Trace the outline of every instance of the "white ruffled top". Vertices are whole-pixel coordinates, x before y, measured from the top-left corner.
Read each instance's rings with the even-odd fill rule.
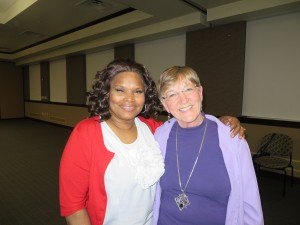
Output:
[[[105,122],[100,123],[103,131],[104,143],[108,150],[115,153],[113,158],[107,167],[104,178],[107,197],[107,206],[103,225],[141,224],[146,225],[152,225],[154,197],[155,197],[156,185],[160,178],[164,172],[164,165],[163,158],[160,152],[158,144],[155,140],[148,126],[137,118],[136,117],[135,122],[137,128],[138,134],[136,141],[131,144],[124,144],[115,134]]]
[[[164,171],[164,161],[160,151],[158,143],[154,139],[153,135],[148,126],[137,118],[135,118],[135,123],[137,128],[138,134],[136,141],[130,144],[124,144],[115,134],[105,122],[101,123],[103,132],[105,137],[105,132],[111,138],[104,138],[104,142],[106,147],[111,151],[115,153],[115,157],[120,167],[127,165],[134,169],[134,177],[136,181],[141,187],[145,189],[149,187],[159,181],[159,178],[163,175]]]

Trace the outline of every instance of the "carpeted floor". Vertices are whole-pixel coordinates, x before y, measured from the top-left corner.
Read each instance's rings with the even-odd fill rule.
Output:
[[[290,179],[287,179],[286,195],[282,198],[283,184],[283,178],[281,174],[269,173],[263,173],[258,181],[260,192],[265,221],[265,225],[300,225],[300,179],[294,179],[294,184],[292,188],[290,185]]]
[[[58,188],[58,171],[60,156],[66,141],[70,133],[70,129],[60,127],[35,121],[23,119],[17,120],[0,120],[0,225],[55,225],[66,224],[63,218],[59,217]]]
[[[71,130],[66,128],[27,119],[12,119],[10,120],[0,120],[0,225],[66,225],[65,220],[59,216],[58,187],[58,170],[60,157],[63,149]],[[285,198],[281,197],[282,185],[282,179],[280,176],[268,173],[263,173],[259,183],[264,214],[266,225],[300,225],[300,183],[298,179],[295,180],[293,188],[287,186],[287,193]]]

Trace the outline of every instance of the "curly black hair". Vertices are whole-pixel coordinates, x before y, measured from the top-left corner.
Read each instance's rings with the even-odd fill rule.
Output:
[[[88,110],[90,114],[90,117],[96,116],[100,116],[102,122],[110,118],[111,116],[109,108],[109,95],[111,82],[114,77],[120,73],[125,72],[132,72],[136,73],[142,77],[145,87],[145,104],[143,109],[140,115],[146,118],[153,117],[151,118],[156,118],[162,110],[162,106],[158,96],[158,94],[155,83],[152,79],[147,69],[141,64],[129,59],[116,59],[108,64],[102,71],[98,71],[96,75],[92,86],[92,90],[88,94]]]

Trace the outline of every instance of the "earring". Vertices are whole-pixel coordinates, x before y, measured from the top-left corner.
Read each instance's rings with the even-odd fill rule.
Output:
[[[147,105],[144,105],[144,110],[140,113],[142,114],[146,112],[147,110]]]
[[[170,123],[171,116],[169,112],[167,116],[168,123]]]

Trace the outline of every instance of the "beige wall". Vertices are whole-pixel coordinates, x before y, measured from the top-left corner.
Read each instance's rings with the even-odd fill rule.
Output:
[[[50,87],[50,100],[51,102],[55,102],[66,103],[67,101],[67,87],[66,68],[66,58],[62,59],[50,61],[49,65],[49,69],[50,77],[49,75]]]
[[[92,53],[86,55],[86,89],[87,91],[91,90],[92,83],[94,79],[97,72],[97,71],[101,71],[102,69],[106,67],[106,65],[114,59],[114,49],[107,49],[109,50]]]
[[[60,104],[51,104],[35,102],[25,102],[25,116],[27,117],[62,125],[73,127],[81,120],[88,117],[89,115],[86,107],[80,106],[72,106]],[[247,136],[246,138],[250,147],[251,152],[255,153],[258,150],[260,141],[263,136],[268,133],[274,132],[283,133],[289,135],[293,139],[294,143],[293,161],[294,169],[294,175],[300,178],[300,128],[291,128],[272,126],[263,125],[249,124],[244,123],[243,125],[247,131]],[[158,118],[166,122],[166,116],[162,116]]]
[[[35,102],[25,102],[25,116],[27,117],[36,119],[53,123],[66,126],[73,127],[81,120],[88,117],[88,111],[86,107],[74,106],[65,105],[61,104],[51,104]]]
[[[185,54],[186,38],[186,34],[156,40],[143,42],[135,44],[135,59],[136,61],[145,65],[149,71],[154,81],[157,83],[160,75],[163,71],[169,67],[176,65],[181,66],[185,65]]]
[[[300,78],[299,74],[300,68],[300,46],[299,42],[300,38],[300,12],[251,21],[247,23],[246,49],[245,60],[244,82],[243,105],[243,116],[259,118],[266,118],[280,120],[300,121],[300,106],[299,102],[300,94],[300,90],[299,86]]]

